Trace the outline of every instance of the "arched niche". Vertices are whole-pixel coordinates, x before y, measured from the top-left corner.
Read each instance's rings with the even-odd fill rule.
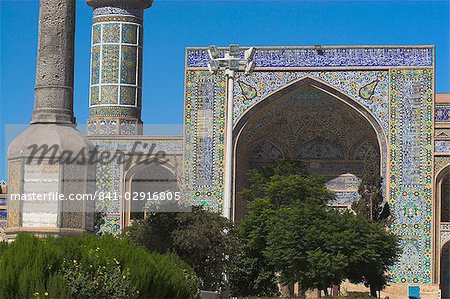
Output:
[[[270,140],[271,148],[276,148],[283,154],[283,158],[295,160],[303,160],[308,164],[310,171],[323,176],[339,189],[342,201],[348,206],[348,200],[354,200],[357,195],[357,178],[363,173],[363,163],[362,156],[373,147],[375,159],[379,160],[381,176],[385,177],[386,145],[386,139],[380,125],[369,111],[355,100],[335,89],[315,79],[307,77],[287,86],[255,104],[246,111],[236,123],[233,130],[235,155],[234,163],[233,218],[238,221],[246,212],[246,203],[239,196],[239,192],[248,185],[247,170],[259,167],[270,162],[270,159],[255,159],[255,157],[262,157],[266,154],[256,154],[254,145],[264,140]],[[268,147],[259,147],[264,150]]]
[[[124,209],[123,226],[125,227],[131,224],[132,220],[143,219],[146,212],[146,208],[149,202],[148,200],[153,194],[162,192],[171,193],[172,198],[175,193],[181,191],[176,167],[167,162],[162,163],[153,161],[142,161],[142,162],[130,168],[125,175],[125,193],[123,197],[123,205]],[[146,200],[140,200],[144,194]]]

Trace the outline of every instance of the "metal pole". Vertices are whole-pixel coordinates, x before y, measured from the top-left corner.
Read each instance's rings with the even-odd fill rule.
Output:
[[[233,103],[234,81],[234,71],[226,68],[225,73],[227,77],[227,95],[226,130],[225,143],[226,141],[225,154],[225,166],[224,189],[223,216],[231,220],[232,193],[232,176],[233,142],[232,137],[233,115]]]

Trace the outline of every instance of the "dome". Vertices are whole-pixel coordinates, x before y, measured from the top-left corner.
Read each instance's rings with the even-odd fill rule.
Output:
[[[89,157],[88,154],[96,150],[95,146],[90,141],[71,125],[43,124],[34,124],[14,139],[11,143],[8,149],[8,159],[21,158],[28,158],[31,154],[42,146],[46,153],[45,157],[51,157],[49,156],[59,157],[63,151],[68,151],[72,152],[72,159],[78,155],[78,160],[82,158],[82,155],[77,154],[84,151],[86,159]],[[37,155],[41,156],[44,150],[40,150]],[[56,145],[56,151],[52,147]]]

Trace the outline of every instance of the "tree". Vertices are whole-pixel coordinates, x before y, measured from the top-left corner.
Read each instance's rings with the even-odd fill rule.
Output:
[[[358,192],[361,198],[353,202],[352,209],[358,216],[365,217],[375,221],[381,221],[387,223],[390,213],[389,207],[388,203],[384,202],[382,191],[382,178],[380,174],[379,166],[373,152],[369,151],[365,156],[364,163],[364,169],[361,182],[358,189]]]
[[[152,213],[145,219],[132,223],[134,224],[125,230],[125,234],[131,238],[135,243],[145,246],[148,250],[160,253],[172,252],[178,255],[193,268],[199,278],[202,289],[211,290],[219,290],[224,287],[224,276],[228,271],[229,258],[234,247],[233,226],[231,222],[219,214],[206,210],[201,207],[193,207],[192,212]]]
[[[349,211],[337,211],[326,205],[327,201],[335,196],[324,186],[324,180],[320,177],[308,174],[304,163],[293,161],[279,161],[272,164],[250,172],[250,187],[241,194],[248,202],[248,213],[241,222],[238,229],[238,236],[241,246],[239,252],[236,256],[235,271],[231,271],[230,280],[236,295],[247,296],[256,296],[273,295],[278,275],[280,282],[287,284],[301,283],[303,289],[317,289],[326,291],[329,286],[338,285],[345,279],[350,279],[355,282],[363,282],[373,289],[378,290],[385,286],[387,279],[385,275],[387,268],[393,265],[399,252],[398,239],[386,230],[382,224],[376,223],[367,218],[358,217]]]
[[[296,201],[312,201],[320,203],[325,203],[334,198],[334,193],[329,190],[324,186],[325,182],[324,178],[313,174],[310,174],[305,163],[301,161],[283,160],[279,160],[258,169],[249,170],[249,180],[250,186],[242,191],[239,195],[248,202],[250,202],[258,198],[269,198],[274,205],[278,207],[284,205],[288,205]]]
[[[233,267],[230,276],[231,287],[235,295],[244,296],[272,296],[278,292],[277,283],[277,275],[275,267],[264,253],[267,246],[267,237],[272,225],[271,220],[278,209],[288,207],[297,202],[309,202],[321,205],[333,198],[334,194],[324,186],[324,179],[318,176],[309,174],[305,163],[300,161],[280,160],[258,169],[250,170],[249,175],[250,186],[238,195],[248,201],[248,213],[240,223],[238,229],[239,249],[232,260]]]
[[[237,233],[238,245],[232,258],[229,277],[231,289],[231,293],[235,296],[274,296],[278,295],[277,279],[274,265],[270,263],[264,253],[265,248],[267,247],[266,240],[274,207],[268,199],[257,199],[249,204],[249,213],[240,223]]]
[[[362,282],[371,288],[372,295],[383,288],[387,282],[386,272],[390,266],[394,265],[397,257],[400,252],[398,238],[386,230],[383,225],[355,215],[349,212],[336,211],[325,206],[312,203],[296,203],[291,206],[279,209],[272,220],[272,224],[267,239],[267,247],[264,254],[275,266],[276,270],[281,273],[285,283],[293,283],[299,280],[305,289],[317,289],[326,291],[330,285],[338,285],[347,278],[354,282]]]
[[[386,230],[385,225],[382,223],[372,221],[364,217],[353,217],[348,217],[349,225],[352,229],[351,242],[351,247],[355,250],[349,255],[350,259],[346,277],[351,281],[355,283],[363,283],[370,288],[371,295],[376,297],[378,291],[382,290],[389,280],[387,273],[389,268],[393,266],[401,252],[400,239],[392,233]]]

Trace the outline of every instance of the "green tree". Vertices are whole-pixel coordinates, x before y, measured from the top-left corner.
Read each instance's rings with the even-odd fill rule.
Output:
[[[277,210],[299,202],[321,205],[333,198],[334,194],[325,187],[323,178],[308,173],[306,164],[300,161],[280,160],[258,169],[249,170],[249,187],[238,195],[248,202],[248,213],[240,223],[238,230],[239,248],[233,259],[233,266],[230,275],[231,286],[235,295],[246,296],[270,296],[277,294],[277,278],[275,266],[264,253],[267,246],[267,237],[272,226],[272,220]]]
[[[308,174],[304,163],[290,161],[280,161],[250,172],[250,187],[241,194],[248,202],[248,213],[241,222],[238,229],[238,236],[241,248],[235,257],[236,261],[230,279],[236,295],[252,296],[274,295],[278,273],[280,282],[287,284],[301,283],[303,289],[320,289],[326,291],[329,286],[338,285],[345,279],[350,279],[355,282],[362,282],[374,289],[379,290],[387,283],[386,270],[393,265],[399,252],[397,238],[386,230],[382,224],[375,223],[366,217],[358,217],[349,211],[337,211],[326,205],[327,201],[335,196],[324,186],[324,180],[317,176]]]
[[[268,246],[265,251],[265,256],[276,266],[276,270],[281,273],[285,283],[293,283],[300,280],[305,289],[317,289],[326,291],[330,285],[338,285],[345,279],[349,279],[354,282],[362,282],[371,287],[371,294],[376,296],[376,292],[380,290],[386,285],[388,277],[386,275],[388,268],[394,264],[399,253],[399,245],[398,238],[386,230],[383,225],[355,215],[347,211],[343,212],[312,203],[298,203],[278,210],[274,218],[267,239]]]
[[[274,296],[278,294],[277,278],[275,272],[275,268],[264,255],[264,251],[267,246],[266,240],[270,226],[270,220],[272,217],[275,208],[269,199],[258,199],[249,203],[249,213],[240,223],[237,233],[237,247],[231,261],[230,273],[229,277],[232,294],[236,296]]]
[[[398,257],[401,253],[400,239],[392,233],[388,231],[383,223],[375,222],[370,220],[365,217],[356,217],[348,217],[349,225],[352,229],[351,234],[348,238],[350,242],[348,247],[353,249],[349,255],[349,264],[346,275],[349,280],[355,283],[363,283],[370,288],[370,292],[372,296],[376,297],[378,291],[382,290],[389,280],[388,271],[390,267],[394,265]]]
[[[370,150],[365,156],[364,163],[364,169],[361,182],[358,189],[358,192],[361,198],[353,202],[352,209],[358,216],[365,217],[375,221],[381,221],[387,223],[390,215],[389,205],[384,201],[382,191],[382,177],[380,176],[380,172],[378,160]]]
[[[301,161],[283,160],[279,160],[258,169],[253,169],[249,171],[249,187],[240,192],[239,196],[248,202],[250,202],[258,198],[269,198],[273,204],[277,207],[285,205],[290,205],[292,202],[299,201],[303,202],[310,201],[321,203],[325,203],[334,198],[334,194],[325,187],[325,182],[324,178],[313,174],[310,174],[305,163]]]
[[[155,213],[150,214],[147,218],[136,222],[124,232],[125,234],[138,244],[143,245],[149,250],[161,253],[174,252],[192,267],[199,278],[202,289],[211,290],[218,290],[224,287],[224,276],[228,271],[229,258],[232,254],[234,248],[236,247],[233,235],[233,226],[231,222],[217,213],[212,212],[199,207],[193,207],[191,212]]]

